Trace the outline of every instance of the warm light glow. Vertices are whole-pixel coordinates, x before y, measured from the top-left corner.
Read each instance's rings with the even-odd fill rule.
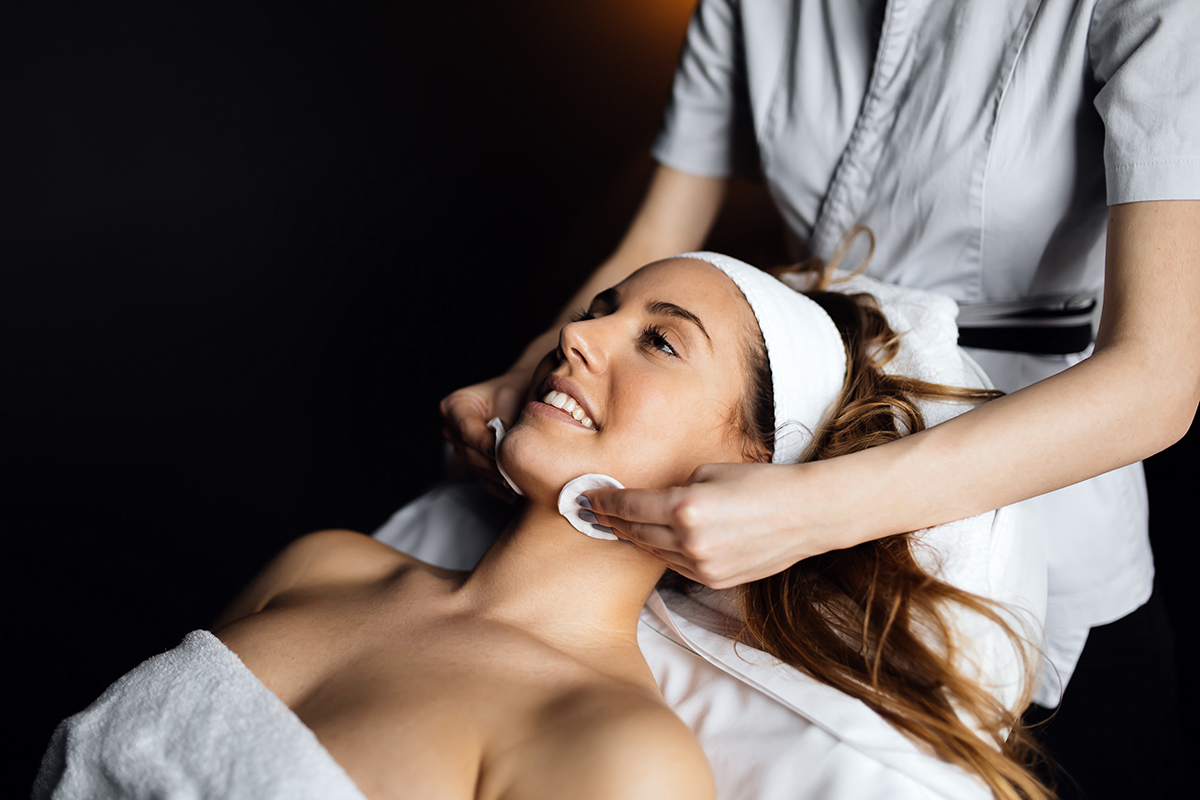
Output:
[[[661,35],[674,35],[682,32],[698,0],[657,0],[657,2],[646,2],[646,0],[611,0],[607,5],[613,15],[625,19],[630,25],[651,29]]]
[[[688,20],[698,0],[574,0],[570,3],[535,1],[521,10],[529,22],[517,28],[525,34],[522,41],[514,44],[533,64],[534,73],[551,86],[542,90],[553,96],[561,120],[573,119],[591,126],[622,128],[637,119],[636,125],[652,127],[667,97],[674,69],[685,38]]]

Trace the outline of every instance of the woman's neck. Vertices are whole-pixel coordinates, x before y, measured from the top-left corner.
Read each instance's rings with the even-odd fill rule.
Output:
[[[522,628],[555,647],[575,651],[635,643],[639,611],[665,569],[661,562],[637,548],[622,541],[596,540],[578,533],[557,511],[530,502],[483,558],[460,590],[475,610],[489,617]]]

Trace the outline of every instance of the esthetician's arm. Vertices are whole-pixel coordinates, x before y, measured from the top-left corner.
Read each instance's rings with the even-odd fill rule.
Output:
[[[457,390],[443,399],[440,406],[445,423],[444,434],[471,469],[499,492],[502,484],[493,459],[486,452],[494,444],[494,435],[485,423],[496,415],[510,425],[517,417],[534,370],[541,359],[557,346],[559,331],[576,309],[588,306],[595,295],[618,283],[643,265],[678,253],[700,249],[718,214],[725,195],[727,180],[693,175],[659,165],[652,177],[642,204],[617,249],[591,276],[567,304],[549,329],[530,344],[508,372],[493,379]]]
[[[698,469],[689,485],[659,492],[599,490],[587,493],[600,522],[665,559],[683,574],[716,588],[727,587],[773,574],[806,557],[889,535],[959,519],[1051,491],[1145,458],[1173,444],[1189,430],[1200,396],[1200,201],[1157,201],[1112,206],[1109,213],[1105,299],[1094,356],[1068,370],[922,432],[873,449],[826,461],[792,466],[711,464]]]

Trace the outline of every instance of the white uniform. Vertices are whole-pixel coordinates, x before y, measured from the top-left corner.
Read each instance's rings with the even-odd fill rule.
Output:
[[[828,259],[844,231],[857,223],[871,226],[879,242],[868,274],[887,282],[940,291],[967,305],[1102,288],[1107,205],[1134,201],[1200,198],[1200,2],[1193,0],[890,0],[702,0],[693,18],[663,127],[652,152],[661,163],[691,174],[718,176],[762,170],[798,253],[804,243]],[[1049,560],[1048,650],[1065,686],[1091,627],[1118,619],[1148,600],[1153,580],[1144,479],[1140,463],[1028,502],[1043,529]],[[1087,355],[1043,356],[972,350],[998,387],[1011,392],[1056,373]],[[1037,701],[1055,706],[1061,689],[1051,673]]]

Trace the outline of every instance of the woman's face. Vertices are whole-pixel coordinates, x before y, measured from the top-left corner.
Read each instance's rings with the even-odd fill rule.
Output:
[[[657,488],[683,484],[701,464],[742,461],[745,446],[737,416],[747,383],[744,353],[758,325],[747,303],[730,278],[712,265],[692,259],[673,259],[646,266],[617,286],[597,296],[585,317],[562,328],[559,350],[545,358],[535,374],[530,397],[519,420],[503,441],[497,455],[510,475],[531,498],[554,501],[565,482],[586,473],[607,473],[629,487]]]

